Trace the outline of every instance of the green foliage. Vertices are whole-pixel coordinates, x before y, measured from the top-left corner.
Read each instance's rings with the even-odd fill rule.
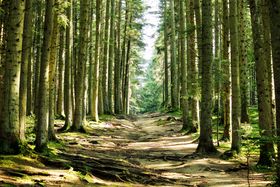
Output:
[[[159,111],[161,107],[162,99],[161,100],[162,89],[162,85],[160,77],[160,70],[161,70],[157,60],[154,60],[154,61],[150,63],[145,72],[145,77],[141,77],[139,81],[140,83],[136,91],[135,96],[136,99],[134,105],[134,109],[136,113],[142,113]]]

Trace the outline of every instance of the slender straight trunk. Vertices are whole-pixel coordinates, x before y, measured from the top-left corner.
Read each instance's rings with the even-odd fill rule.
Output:
[[[62,129],[60,130],[67,130],[71,127],[72,123],[72,98],[71,93],[72,77],[71,75],[73,55],[72,51],[73,43],[73,34],[72,15],[72,0],[68,0],[69,4],[69,6],[67,9],[67,15],[69,22],[68,26],[66,28],[66,43],[65,58],[65,62],[64,81],[64,103],[65,119],[65,123]]]
[[[89,4],[89,0],[80,0],[80,26],[79,47],[79,51],[77,65],[77,74],[75,78],[75,88],[76,86],[75,95],[75,103],[74,120],[73,124],[71,128],[75,131],[79,131],[84,132],[84,127],[83,129],[84,121],[84,113],[85,115],[84,106],[85,84],[85,65],[87,61],[87,55],[86,57],[87,52],[88,42],[88,21],[89,9],[88,11]]]
[[[185,3],[184,1],[180,1],[180,14],[179,12],[180,18],[180,34],[179,32],[180,38],[179,36],[180,42],[180,49],[181,73],[181,103],[183,114],[182,116],[183,120],[183,129],[186,130],[190,130],[190,125],[188,105],[187,88],[187,70],[186,51],[186,37],[185,32],[186,28],[185,9]]]
[[[200,153],[209,153],[216,152],[216,149],[213,144],[212,133],[212,80],[211,82],[212,73],[211,75],[213,57],[212,34],[212,5],[211,1],[207,0],[202,0],[202,38],[205,40],[202,44],[202,53],[201,51],[202,57],[202,88],[201,93],[202,97],[201,104],[201,126],[200,131],[199,144],[196,151]]]
[[[100,46],[100,18],[101,12],[100,8],[101,6],[101,2],[100,0],[96,0],[96,24],[95,37],[96,35],[95,44],[95,52],[94,63],[95,61],[94,68],[93,76],[92,93],[92,110],[91,108],[92,113],[93,114],[91,114],[94,121],[99,121],[98,112],[98,100],[99,82],[99,64]]]
[[[65,46],[65,29],[61,27],[60,29],[59,50],[59,55],[58,72],[58,76],[57,101],[57,113],[60,117],[63,116],[64,113],[63,108],[63,81],[64,63],[64,58],[63,58]]]
[[[251,12],[252,30],[253,32],[254,50],[256,62],[256,70],[258,101],[259,118],[260,134],[262,139],[260,142],[260,156],[258,164],[262,165],[271,166],[272,164],[273,149],[273,145],[272,141],[266,140],[272,136],[272,127],[273,121],[271,109],[271,102],[269,88],[270,90],[270,83],[268,79],[268,65],[270,62],[266,61],[267,59],[264,47],[264,38],[260,37],[265,32],[262,24],[261,26],[261,14],[260,10],[261,10],[259,2],[257,4],[255,0],[250,0],[249,3]]]
[[[8,21],[4,32],[7,32],[7,41],[6,60],[5,64],[4,85],[4,99],[3,118],[0,123],[0,154],[15,154],[19,153],[22,142],[20,138],[20,132],[19,109],[19,104],[20,70],[20,65],[22,54],[22,41],[24,13],[24,1],[18,0],[10,1],[8,7]]]
[[[194,0],[194,9],[196,24],[197,43],[198,53],[198,63],[199,77],[201,77],[202,65],[202,33],[201,16],[201,11],[200,0]]]
[[[55,135],[54,127],[55,109],[55,93],[56,81],[56,77],[57,57],[58,33],[59,30],[58,25],[58,16],[56,12],[54,13],[53,26],[50,54],[49,65],[49,111],[49,115],[48,134],[48,139],[51,141],[57,140],[56,136]]]
[[[94,35],[94,31],[93,27],[94,23],[93,19],[94,13],[93,1],[90,1],[90,5],[89,26],[89,57],[88,55],[89,61],[89,65],[87,78],[88,80],[88,105],[89,105],[88,109],[88,113],[91,115],[93,114],[92,110],[94,106],[92,105],[93,101],[93,87],[92,89],[93,83],[93,75],[94,57],[94,51],[95,53],[94,46],[94,40],[93,42]]]
[[[240,88],[240,84],[239,79],[240,81],[239,70],[239,60],[238,39],[238,34],[237,13],[237,2],[235,1],[230,1],[229,6],[230,4],[230,17],[229,15],[230,21],[230,30],[231,52],[231,68],[232,90],[232,139],[231,150],[236,152],[239,153],[240,151],[241,138],[240,133],[240,127],[241,107]]]
[[[165,0],[164,3],[164,47],[164,82],[164,104],[165,108],[167,108],[169,104],[169,76],[168,59],[168,26],[167,22],[168,24],[167,0]]]
[[[171,106],[173,111],[177,110],[179,106],[178,99],[177,85],[178,79],[177,69],[176,52],[176,32],[175,19],[175,15],[174,0],[170,0],[171,20],[170,18],[171,30]]]
[[[37,13],[36,17],[37,17],[35,28],[36,32],[35,30],[36,35],[34,41],[34,45],[36,49],[36,59],[34,67],[34,80],[33,87],[34,99],[33,103],[34,107],[34,112],[37,117],[38,105],[38,94],[39,88],[40,70],[41,63],[42,41],[42,30],[43,24],[42,24],[44,20],[43,21],[42,8],[42,4],[40,0],[37,0],[35,4],[38,6],[36,7]]]
[[[109,32],[110,14],[110,1],[107,0],[106,3],[105,23],[104,40],[104,49],[103,58],[102,63],[103,61],[102,68],[102,89],[103,99],[104,111],[107,115],[109,113],[108,98],[108,85],[107,87],[108,79],[107,75],[108,73],[108,56],[109,38]]]
[[[122,112],[121,107],[121,76],[121,65],[121,32],[121,8],[122,4],[121,0],[118,1],[118,6],[117,10],[118,14],[117,28],[116,37],[117,44],[116,49],[115,63],[114,86],[114,104],[115,112],[116,114],[120,114]]]
[[[214,72],[214,94],[215,98],[213,103],[214,105],[214,111],[217,115],[219,119],[220,116],[220,95],[221,89],[220,91],[221,85],[220,71],[221,67],[220,50],[220,27],[219,7],[219,1],[217,0],[215,0],[215,11],[214,18],[215,22],[214,27],[214,33],[215,49],[214,53],[215,53],[213,70]]]
[[[223,22],[222,20],[223,26],[223,35],[222,33],[223,39],[223,44],[222,65],[222,69],[224,77],[223,78],[222,98],[223,102],[223,118],[224,130],[222,140],[226,141],[230,139],[230,71],[229,64],[230,66],[229,57],[229,43],[230,45],[229,38],[229,17],[228,4],[228,0],[223,0]]]
[[[126,68],[127,48],[127,39],[128,41],[127,35],[129,20],[130,11],[129,13],[130,6],[129,1],[126,1],[126,10],[125,15],[124,32],[123,30],[124,34],[122,43],[121,62],[121,72],[122,86],[121,84],[122,90],[122,110],[124,114],[126,109],[125,106],[125,85],[126,81],[125,76],[126,76],[125,72]]]
[[[53,27],[53,23],[54,17],[53,12],[54,0],[50,0],[46,2],[45,20],[44,27],[44,38],[42,48],[41,56],[40,77],[39,86],[40,88],[38,94],[38,108],[36,128],[36,138],[35,142],[36,148],[35,146],[36,151],[42,152],[46,147],[47,149],[48,137],[49,114],[49,63],[51,47],[51,42]]]
[[[115,6],[115,0],[111,0],[111,14],[110,27],[110,31],[109,48],[109,59],[108,76],[108,99],[109,113],[112,114],[114,113],[113,106],[113,70],[114,60],[115,52],[114,54],[115,44]]]
[[[240,0],[238,1],[239,13],[239,34],[240,32],[239,39],[239,46],[240,72],[240,79],[241,99],[241,123],[249,123],[248,106],[248,99],[247,94],[248,87],[247,60],[247,50],[246,33],[245,26],[246,22],[245,13],[245,4],[244,0]]]
[[[34,57],[33,59],[34,53],[34,48],[31,46],[29,58],[27,68],[27,98],[26,111],[26,115],[30,116],[33,112],[33,101],[34,95],[32,85],[33,87],[33,70],[32,70],[34,63]],[[32,36],[32,40],[34,40],[33,38]]]
[[[197,131],[199,123],[199,103],[198,96],[199,98],[198,88],[198,65],[196,61],[196,51],[197,53],[195,46],[195,31],[194,31],[188,35],[188,52],[190,68],[190,74],[189,76],[190,80],[190,84],[189,88],[191,95],[191,109],[192,123],[190,124],[191,128],[190,133],[198,132]],[[187,12],[188,16],[187,15],[189,22],[190,27],[195,25],[194,14],[194,0],[190,0],[187,2],[189,2],[188,6],[189,12]]]
[[[126,54],[125,70],[124,77],[124,89],[123,104],[124,114],[129,114],[129,85],[130,79],[129,81],[130,67],[130,58],[131,44],[131,40],[129,36],[128,40]],[[131,20],[132,20],[130,17],[129,28],[131,28]]]
[[[102,59],[104,59],[104,47],[103,43],[104,39],[104,35],[105,29],[104,31],[105,21],[105,13],[104,9],[105,5],[105,1],[101,1],[101,16],[100,21],[101,19],[100,28],[100,45],[99,43],[100,47],[99,66],[100,66],[99,70],[99,83],[98,90],[99,88],[98,95],[98,114],[102,115],[103,113],[104,115],[104,111],[103,94],[102,92],[103,88],[103,84],[102,80],[103,80],[102,76],[103,68]]]
[[[268,2],[265,0],[261,0],[260,10],[262,15],[262,21],[264,38],[264,48],[265,60],[267,65],[268,77],[268,90],[270,97],[269,96],[270,101],[269,101],[271,106],[269,110],[271,110],[272,122],[271,126],[272,130],[275,130],[275,113],[274,109],[275,103],[273,99],[274,97],[273,90],[273,86],[274,88],[272,77],[273,73],[272,68],[272,53],[271,36],[270,19],[269,15]]]
[[[25,5],[24,25],[23,36],[21,64],[20,80],[20,84],[19,101],[20,101],[19,105],[20,135],[20,139],[23,141],[25,138],[25,120],[27,112],[26,113],[27,105],[27,90],[28,72],[30,60],[32,43],[33,25],[32,18],[33,20],[33,12],[32,8],[33,0],[26,0]]]
[[[280,34],[279,36],[280,30],[280,21],[279,16],[280,18],[280,11],[279,13],[280,7],[280,0],[268,0],[269,9],[270,17],[271,37],[272,47],[273,67],[274,77],[275,92],[276,112],[276,122],[277,136],[279,140],[280,134],[280,83]],[[277,177],[276,184],[280,186],[280,142],[278,139],[277,143],[277,147],[278,153],[277,158]]]

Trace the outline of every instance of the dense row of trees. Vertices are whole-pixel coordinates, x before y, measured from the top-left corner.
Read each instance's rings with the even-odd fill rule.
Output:
[[[56,140],[54,125],[55,116],[65,116],[65,125],[61,130],[83,131],[87,114],[97,122],[100,114],[130,114],[131,94],[139,100],[158,95],[158,89],[145,95],[138,95],[131,91],[137,83],[133,78],[139,70],[140,52],[144,44],[141,40],[142,34],[144,6],[142,0],[70,0],[66,1],[58,0],[11,0],[1,0],[0,29],[1,36],[0,73],[0,153],[9,154],[19,153],[25,142],[25,117],[32,114],[36,115],[36,151],[44,151],[49,140]],[[279,18],[280,0],[239,0],[235,1],[223,0],[188,0],[184,1],[161,0],[162,20],[155,58],[150,67],[147,87],[158,88],[159,76],[162,71],[162,98],[164,107],[173,111],[182,110],[183,116],[183,129],[193,133],[200,129],[198,152],[207,153],[216,152],[212,136],[212,115],[216,113],[224,127],[223,140],[229,140],[231,126],[231,150],[239,154],[241,141],[240,126],[249,122],[248,106],[257,104],[259,112],[259,123],[261,139],[259,164],[270,166],[275,155],[274,145],[275,139],[266,137],[280,136],[280,120],[280,22]],[[146,106],[156,108],[160,101],[155,97],[150,101],[155,104]],[[140,102],[133,100],[134,104],[141,106]],[[280,144],[277,140],[278,150],[280,149]]]
[[[260,153],[259,164],[271,166],[275,157],[274,143],[276,143],[274,136],[279,124],[279,90],[278,47],[279,37],[276,33],[280,21],[276,19],[279,9],[279,1],[255,0],[239,0],[235,1],[223,0],[210,1],[206,0],[194,0],[182,1],[164,0],[162,4],[162,22],[157,46],[156,61],[161,62],[162,82],[163,103],[165,107],[174,111],[182,109],[184,130],[195,132],[200,129],[199,145],[197,151],[203,153],[217,152],[213,144],[212,131],[212,116],[217,114],[220,123],[224,125],[223,141],[231,139],[231,151],[239,153],[241,148],[241,124],[250,122],[248,111],[249,105],[257,105],[259,113],[259,125],[261,138],[260,143]],[[154,72],[159,68],[155,66]]]
[[[35,142],[37,151],[43,151],[47,146],[48,141],[55,140],[54,121],[55,117],[65,116],[65,125],[61,130],[83,131],[87,113],[95,121],[99,121],[98,114],[128,114],[129,110],[131,73],[139,58],[139,48],[143,45],[141,41],[141,32],[143,25],[142,16],[144,9],[142,1],[138,0],[94,0],[69,1],[53,0],[42,1],[38,0],[14,1],[2,0],[1,4],[2,12],[0,20],[1,34],[0,99],[0,120],[0,152],[7,154],[19,153],[25,141],[25,119],[27,115],[35,114],[36,118],[36,138]]]

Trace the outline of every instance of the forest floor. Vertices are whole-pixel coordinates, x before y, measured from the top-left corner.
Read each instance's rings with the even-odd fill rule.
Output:
[[[42,155],[34,154],[14,156],[0,156],[0,186],[117,186],[123,187],[130,186],[142,187],[147,186],[198,186],[202,187],[211,186],[221,187],[238,186],[261,186],[267,186],[271,183],[272,177],[272,172],[267,171],[264,173],[250,169],[255,163],[256,158],[252,157],[249,169],[245,159],[238,158],[227,160],[220,159],[219,154],[205,157],[205,156],[194,154],[198,143],[193,135],[186,135],[180,132],[182,126],[180,121],[173,117],[167,115],[155,114],[149,114],[134,118],[112,119],[98,124],[91,122],[86,125],[87,134],[70,132],[62,133],[57,133],[60,143],[49,143],[50,151]],[[56,128],[60,128],[64,121],[56,121]]]

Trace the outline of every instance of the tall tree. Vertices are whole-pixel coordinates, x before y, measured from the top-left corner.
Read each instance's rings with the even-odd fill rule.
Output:
[[[230,82],[229,53],[229,17],[228,4],[228,0],[223,0],[223,19],[222,23],[223,31],[222,37],[223,36],[222,42],[223,48],[222,60],[223,84],[222,92],[223,102],[223,118],[224,130],[222,140],[229,140],[230,136],[230,131],[229,133],[230,127]]]
[[[64,103],[65,119],[65,123],[62,129],[60,130],[66,130],[70,128],[72,124],[72,97],[71,90],[72,77],[71,73],[73,56],[72,50],[73,44],[73,33],[72,14],[72,0],[68,0],[69,2],[69,6],[66,11],[67,13],[67,17],[69,21],[69,23],[66,28],[66,39],[65,62],[64,81]]]
[[[239,70],[239,62],[238,37],[237,8],[237,1],[231,1],[229,2],[230,12],[229,20],[230,24],[230,33],[231,55],[231,68],[232,90],[232,142],[231,149],[232,151],[236,151],[238,154],[240,151],[240,143],[241,145],[240,139],[241,141],[240,130],[241,105],[240,90],[240,84],[239,79],[240,81]]]
[[[9,2],[8,9],[8,15],[7,20],[9,20],[5,28],[5,32],[7,33],[7,41],[6,60],[5,64],[4,85],[4,99],[3,118],[0,123],[0,154],[12,154],[19,153],[22,142],[20,138],[19,106],[19,98],[20,66],[21,59],[22,53],[22,41],[24,13],[24,1],[18,0],[13,1]]]
[[[245,27],[246,23],[245,12],[246,11],[245,2],[244,0],[239,0],[238,3],[238,7],[239,17],[238,21],[239,25],[239,46],[240,74],[240,80],[241,100],[241,123],[249,123],[248,107],[248,103],[247,90],[248,86],[247,59],[247,50],[246,31]]]
[[[35,145],[36,145],[35,149],[40,152],[44,150],[47,146],[48,140],[48,135],[49,113],[49,62],[51,46],[51,42],[53,26],[54,9],[53,11],[54,4],[54,0],[50,0],[46,2],[45,20],[44,25],[44,38],[42,48],[41,56],[40,77],[39,86],[40,88],[38,94],[41,97],[38,97],[38,108],[36,128],[36,136]]]
[[[254,49],[256,64],[257,83],[258,103],[259,117],[260,135],[264,139],[260,141],[260,152],[259,165],[265,165],[272,166],[272,155],[273,143],[266,139],[272,135],[272,125],[273,121],[271,109],[271,102],[269,89],[270,87],[270,83],[268,79],[268,64],[270,64],[270,60],[268,63],[266,60],[266,55],[264,52],[264,41],[262,37],[260,37],[264,31],[263,26],[261,23],[260,5],[260,1],[256,2],[255,0],[250,0],[249,3],[251,12],[252,28],[253,33]]]
[[[198,90],[199,86],[198,81],[198,65],[196,61],[196,53],[197,51],[195,47],[195,30],[192,30],[191,33],[188,33],[188,55],[190,71],[189,77],[191,85],[190,83],[189,87],[191,99],[191,106],[192,120],[190,133],[193,132],[197,132],[198,127],[199,123],[199,95]],[[189,21],[188,24],[190,28],[194,27],[195,25],[194,12],[194,0],[189,0],[187,8],[188,6],[187,16]]]
[[[115,56],[114,50],[115,50],[115,12],[115,0],[111,0],[111,9],[110,30],[109,49],[109,54],[108,79],[108,99],[109,113],[112,114],[114,113],[113,106],[113,68]]]
[[[25,138],[25,120],[27,112],[26,113],[27,105],[27,94],[28,74],[28,67],[31,62],[30,61],[32,42],[33,20],[32,22],[33,16],[33,9],[32,11],[33,4],[33,0],[26,0],[25,3],[24,27],[23,34],[22,53],[21,62],[20,85],[20,89],[19,102],[20,100],[19,107],[19,111],[20,117],[19,115],[20,121],[20,137],[23,141]]]
[[[171,46],[171,104],[172,110],[177,110],[179,106],[178,99],[177,85],[178,81],[177,67],[176,52],[176,28],[175,15],[174,0],[170,0],[171,20],[170,18],[171,30],[171,40],[170,38]]]
[[[80,28],[79,45],[79,49],[77,65],[77,74],[75,78],[75,88],[76,86],[75,95],[75,102],[74,119],[73,124],[71,128],[75,131],[84,131],[84,126],[83,128],[84,121],[83,117],[85,113],[84,112],[84,106],[85,84],[85,65],[87,61],[87,55],[86,57],[87,52],[88,42],[88,30],[89,30],[88,26],[89,8],[88,10],[89,4],[89,0],[80,0]]]
[[[280,83],[280,35],[279,37],[280,29],[280,18],[279,20],[280,14],[280,0],[268,0],[269,9],[270,15],[271,37],[272,47],[273,67],[274,77],[275,92],[276,112],[276,122],[277,136],[279,139],[280,135]],[[277,144],[278,155],[277,164],[277,184],[280,185],[280,142],[278,139]]]
[[[56,76],[57,56],[57,50],[59,29],[58,22],[58,15],[56,10],[54,13],[53,24],[53,28],[51,42],[50,56],[49,63],[49,73],[48,71],[49,77],[49,111],[48,109],[49,115],[48,134],[49,141],[50,140],[56,140],[56,138],[54,128],[55,108],[55,96],[56,80]],[[59,7],[56,6],[57,11],[59,8]]]
[[[180,31],[179,36],[180,45],[180,49],[181,73],[181,103],[183,114],[182,113],[183,119],[183,129],[186,130],[190,130],[189,112],[188,107],[187,87],[187,71],[186,52],[186,37],[185,33],[186,27],[186,23],[185,14],[186,16],[185,9],[185,3],[184,1],[180,1],[179,8],[180,6],[180,13],[179,11],[180,19]]]
[[[167,0],[164,0],[164,47],[164,73],[165,71],[164,80],[164,93],[165,99],[164,103],[165,107],[167,107],[169,103],[169,73],[168,52],[168,11]]]
[[[211,1],[206,0],[202,0],[202,38],[205,40],[202,44],[202,50],[201,54],[202,62],[202,82],[201,87],[202,85],[201,94],[202,98],[201,99],[201,124],[200,131],[199,144],[196,151],[200,153],[209,153],[216,152],[216,149],[213,144],[212,133],[212,101],[212,87],[212,83],[211,78],[209,81],[209,77],[212,77],[211,73],[213,57],[212,34],[212,5]]]
[[[98,100],[99,82],[99,64],[100,46],[100,22],[101,6],[101,2],[100,0],[96,0],[96,25],[95,34],[96,38],[95,39],[95,48],[94,67],[93,77],[92,90],[92,104],[91,108],[92,116],[93,120],[98,121],[99,121],[98,112]]]
[[[120,0],[118,1],[117,12],[118,17],[117,21],[116,38],[117,47],[116,45],[115,60],[115,64],[114,84],[114,106],[116,115],[121,113],[121,83],[121,42],[121,13],[122,1]]]

